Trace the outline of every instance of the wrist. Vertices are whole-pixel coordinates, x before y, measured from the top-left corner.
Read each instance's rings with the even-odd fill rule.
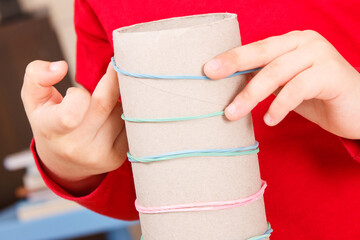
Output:
[[[105,177],[107,173],[97,174],[87,174],[82,171],[81,173],[77,171],[80,167],[73,166],[64,168],[61,164],[56,164],[67,160],[63,159],[58,159],[59,157],[52,153],[46,151],[42,151],[41,144],[37,143],[35,148],[34,144],[34,150],[37,156],[37,160],[41,169],[51,180],[57,184],[62,188],[72,195],[76,197],[84,196],[90,193],[97,188],[102,181]]]
[[[84,176],[69,176],[69,177],[58,174],[51,170],[43,163],[42,163],[40,159],[39,163],[46,174],[46,175],[61,187],[73,196],[78,197],[84,196],[89,194],[97,188],[105,177],[106,173],[96,175]]]

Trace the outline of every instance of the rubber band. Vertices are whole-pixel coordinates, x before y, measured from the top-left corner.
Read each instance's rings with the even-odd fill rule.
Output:
[[[185,204],[174,205],[159,207],[146,207],[140,206],[136,199],[135,206],[138,212],[148,214],[160,213],[179,212],[198,211],[221,210],[230,208],[243,206],[259,199],[263,195],[266,188],[268,184],[262,179],[262,185],[259,191],[252,195],[248,197],[241,199],[228,201],[214,202],[205,203]],[[268,228],[266,232],[262,235],[252,237],[246,240],[262,240],[270,236],[273,231],[271,227],[270,223],[268,223]],[[142,236],[140,240],[143,240]]]
[[[141,162],[143,163],[154,162],[173,159],[187,157],[210,156],[232,156],[245,155],[254,154],[259,152],[259,143],[256,141],[255,145],[244,147],[235,148],[219,149],[211,149],[189,150],[185,150],[156,155],[145,157],[136,157],[132,156],[129,152],[127,154],[129,162]]]
[[[181,121],[194,120],[199,119],[212,117],[216,116],[220,116],[225,114],[224,111],[220,111],[218,112],[202,115],[193,116],[183,117],[170,118],[152,119],[134,118],[129,118],[124,116],[126,115],[122,114],[121,117],[122,119],[129,122],[135,122],[139,123],[150,122],[168,122]]]
[[[137,78],[141,78],[160,79],[172,79],[176,80],[180,79],[185,80],[185,79],[198,80],[210,80],[212,79],[206,76],[197,76],[177,75],[156,75],[146,74],[132,73],[118,68],[115,62],[114,56],[113,58],[112,56],[111,60],[114,70],[119,73],[128,76]],[[224,78],[230,78],[236,76],[253,72],[254,72],[259,70],[263,68],[262,67],[251,69],[249,70],[239,71]]]
[[[272,230],[271,226],[269,222],[267,223],[268,227],[267,231],[262,235],[252,237],[247,239],[248,240],[262,240],[266,238],[271,236],[272,231],[273,233],[273,228]],[[143,240],[143,237],[141,236],[140,240]]]
[[[267,223],[268,227],[267,231],[262,235],[257,236],[253,237],[252,237],[246,240],[262,240],[266,238],[271,236],[272,231],[273,233],[273,228],[272,230],[271,226],[269,222]]]
[[[267,185],[266,181],[262,180],[262,184],[261,188],[257,192],[253,194],[248,197],[241,199],[225,201],[215,202],[202,203],[182,204],[165,206],[153,207],[148,207],[140,206],[135,199],[135,206],[138,212],[143,213],[151,214],[158,213],[179,212],[200,211],[220,210],[237,207],[243,206],[255,201],[259,199],[263,195]]]

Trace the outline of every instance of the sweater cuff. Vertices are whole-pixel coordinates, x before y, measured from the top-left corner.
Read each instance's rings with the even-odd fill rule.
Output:
[[[352,140],[339,137],[341,138],[339,138],[342,143],[352,158],[357,161],[360,162],[360,140]]]
[[[135,198],[135,192],[131,167],[129,161],[125,161],[119,168],[106,174],[106,175],[99,185],[90,193],[81,197],[74,196],[65,190],[47,175],[42,166],[41,160],[38,155],[36,149],[35,141],[33,137],[30,148],[32,153],[38,170],[48,188],[60,197],[69,200],[74,201],[83,206],[100,214],[124,220],[135,220],[139,219],[138,213],[135,208],[134,204]],[[113,208],[108,205],[114,201],[118,204],[110,204]]]

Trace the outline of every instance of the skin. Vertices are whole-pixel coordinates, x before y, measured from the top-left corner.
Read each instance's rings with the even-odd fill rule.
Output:
[[[40,158],[43,168],[52,179],[75,196],[81,196],[90,193],[101,181],[104,177],[105,173],[117,169],[126,159],[126,153],[128,149],[124,122],[121,118],[122,110],[119,100],[119,89],[116,74],[109,63],[107,71],[98,84],[92,95],[82,88],[69,88],[64,98],[52,85],[62,80],[67,73],[68,65],[63,61],[51,63],[43,61],[34,61],[27,66],[21,95],[28,118],[35,138],[37,154]]]
[[[236,121],[249,113],[260,102],[272,94],[277,95],[264,117],[265,123],[271,127],[282,121],[290,111],[294,111],[328,131],[342,137],[353,139],[360,139],[360,75],[337,51],[325,38],[312,30],[290,32],[283,35],[272,37],[243,46],[238,47],[217,56],[203,66],[205,74],[213,79],[221,79],[235,72],[260,67],[265,68],[250,76],[250,81],[225,110],[226,117],[232,121]],[[27,66],[21,96],[33,131],[37,151],[44,169],[51,178],[73,195],[82,196],[91,192],[102,180],[107,172],[117,169],[125,161],[128,148],[124,123],[121,117],[122,109],[119,101],[119,88],[116,74],[110,65],[92,95],[82,88],[70,88],[64,97],[52,86],[63,79],[67,71],[67,64],[63,61],[51,63],[43,61],[34,61]]]
[[[308,30],[304,31],[295,31],[279,36],[272,37],[243,46],[235,48],[216,57],[204,66],[204,71],[211,79],[219,79],[238,71],[261,67],[265,67],[250,79],[249,84],[238,94],[230,105],[224,111],[229,120],[237,120],[246,115],[260,102],[273,93],[277,95],[264,117],[265,123],[270,126],[278,124],[289,112],[293,110],[326,130],[339,136],[351,139],[360,139],[360,75],[337,51],[330,43],[317,32]]]

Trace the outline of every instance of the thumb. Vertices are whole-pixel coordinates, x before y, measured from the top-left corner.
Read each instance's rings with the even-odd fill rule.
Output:
[[[61,94],[52,86],[61,81],[65,76],[67,72],[68,67],[65,61],[51,62],[53,63],[37,60],[30,63],[27,67],[25,73],[23,85],[21,92],[21,95],[25,108],[30,111],[33,111],[38,105],[43,104],[51,100],[55,103],[61,102],[62,98]]]

